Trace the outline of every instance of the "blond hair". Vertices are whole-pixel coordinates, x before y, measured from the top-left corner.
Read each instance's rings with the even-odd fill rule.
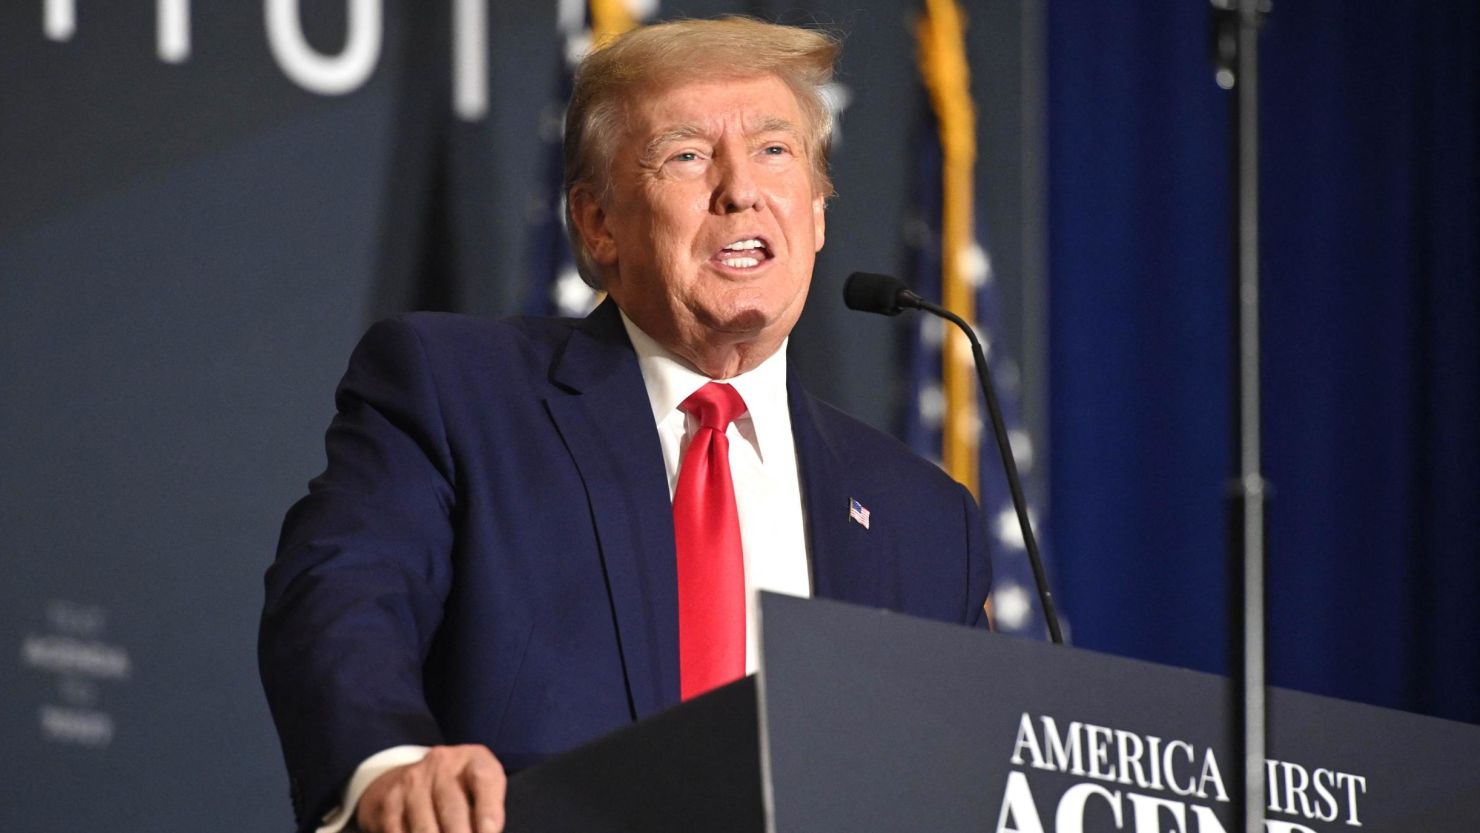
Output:
[[[840,47],[839,39],[827,33],[765,22],[739,15],[710,20],[684,19],[637,28],[596,47],[578,66],[566,115],[563,150],[567,229],[581,276],[592,286],[600,288],[600,276],[574,223],[569,197],[574,187],[586,187],[599,199],[605,199],[616,142],[625,137],[624,107],[635,90],[670,86],[693,80],[736,79],[773,76],[784,82],[795,96],[804,119],[804,138],[815,190],[826,197],[833,194],[826,161],[834,123],[822,89],[830,83]]]

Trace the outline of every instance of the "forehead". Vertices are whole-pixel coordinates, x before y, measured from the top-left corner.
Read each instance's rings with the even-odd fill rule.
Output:
[[[710,133],[737,129],[747,132],[760,132],[782,129],[800,131],[802,127],[802,112],[795,95],[785,82],[776,76],[766,75],[726,79],[711,79],[651,86],[635,91],[626,110],[630,137],[644,142],[665,133],[677,131]]]

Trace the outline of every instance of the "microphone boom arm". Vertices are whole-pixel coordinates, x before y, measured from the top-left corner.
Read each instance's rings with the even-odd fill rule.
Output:
[[[853,273],[844,284],[845,303],[849,308],[893,316],[908,308],[926,311],[950,321],[960,328],[970,342],[978,377],[986,402],[990,420],[1038,592],[1045,621],[1053,644],[1063,644],[1062,632],[1028,513],[1019,475],[984,351],[972,327],[956,314],[923,298],[909,289],[903,281],[891,276],[866,273]]]
[[[910,297],[900,297],[900,305],[915,307],[949,320],[962,330],[970,342],[977,372],[985,398],[996,444],[1000,454],[1013,504],[1024,539],[1025,547],[1037,587],[1044,616],[1052,642],[1063,645],[1063,637],[1044,568],[1028,513],[1019,475],[984,350],[972,327],[954,313],[909,292]]]

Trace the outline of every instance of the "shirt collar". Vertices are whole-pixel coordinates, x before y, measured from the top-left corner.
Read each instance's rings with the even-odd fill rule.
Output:
[[[786,386],[786,353],[789,337],[775,353],[753,369],[724,381],[734,386],[746,403],[747,411],[737,422],[749,418],[754,429],[757,451],[764,457],[764,450],[790,437],[790,424]],[[640,329],[622,312],[621,321],[636,352],[656,426],[677,414],[681,403],[711,379],[695,370]]]

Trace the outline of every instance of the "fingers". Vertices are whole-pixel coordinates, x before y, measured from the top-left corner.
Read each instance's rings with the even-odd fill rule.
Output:
[[[463,784],[460,772],[439,770],[433,773],[434,781],[428,794],[432,801],[438,827],[413,828],[413,831],[426,830],[437,830],[441,833],[472,833],[471,822],[471,810],[468,793]]]
[[[504,827],[504,809],[507,780],[502,765],[489,753],[486,759],[475,761],[464,772],[464,782],[468,792],[472,797],[472,811],[474,818],[474,833],[501,833]]]
[[[399,779],[392,777],[398,770],[391,770],[374,782],[362,796],[356,811],[356,825],[366,833],[404,833],[405,793]]]
[[[405,794],[405,806],[403,820],[405,833],[432,833],[439,830],[436,808],[432,788],[441,761],[431,760],[438,753],[435,747],[422,762],[407,767],[404,780]],[[460,830],[446,833],[467,833]],[[394,830],[387,833],[400,833]]]
[[[479,745],[433,747],[420,762],[390,770],[375,780],[363,794],[356,812],[357,823],[365,833],[499,833],[503,830],[506,777],[501,765],[487,748]]]

